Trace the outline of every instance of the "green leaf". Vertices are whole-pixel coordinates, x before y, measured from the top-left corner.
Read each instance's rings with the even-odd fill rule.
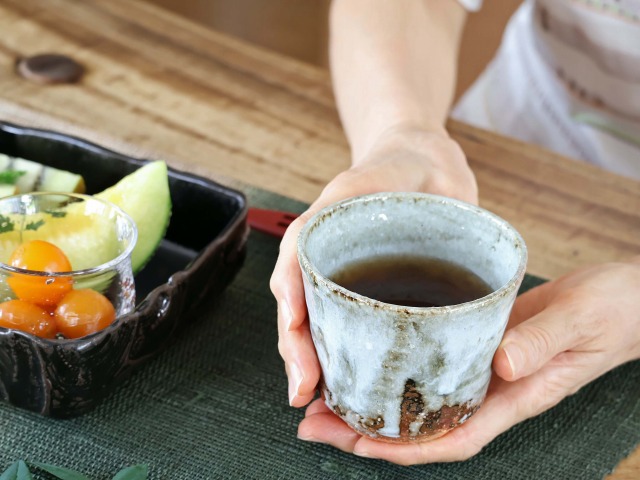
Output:
[[[63,211],[49,210],[45,210],[45,213],[47,213],[51,215],[52,217],[57,218],[64,218],[67,214],[67,212]]]
[[[61,480],[90,480],[88,477],[76,471],[48,464],[37,462],[29,462],[33,465],[53,475],[57,478]]]
[[[6,233],[14,231],[15,226],[13,221],[10,218],[3,215],[0,215],[0,233]]]
[[[18,460],[18,465],[17,480],[33,480],[33,478],[26,463],[22,460],[20,460],[19,462]]]
[[[17,461],[12,464],[4,471],[0,477],[0,480],[17,480],[18,463]]]
[[[148,465],[134,465],[136,466],[127,467],[121,470],[114,476],[112,480],[147,480],[148,476]]]
[[[45,224],[45,220],[40,219],[40,220],[33,222],[26,223],[25,230],[31,230],[35,231],[39,229],[41,226]]]
[[[11,170],[8,170],[0,172],[0,184],[4,184],[15,185],[18,179],[27,173],[25,171]]]
[[[0,480],[34,480],[25,462],[21,460],[19,460],[10,465],[8,469],[0,475]]]

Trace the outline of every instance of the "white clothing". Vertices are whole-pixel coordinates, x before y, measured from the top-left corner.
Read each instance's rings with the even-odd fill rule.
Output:
[[[484,0],[458,0],[465,8],[466,9],[470,11],[476,11],[480,9],[482,5],[483,1]]]
[[[484,128],[540,145],[567,156],[584,160],[617,173],[640,179],[640,0],[526,0],[510,20],[497,55],[480,77],[462,98],[452,113],[453,117]]]

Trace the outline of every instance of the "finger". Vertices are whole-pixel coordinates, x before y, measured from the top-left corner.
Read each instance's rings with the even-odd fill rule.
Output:
[[[353,447],[353,453],[359,456],[386,460],[390,462],[402,465],[411,465],[438,462],[448,462],[465,460],[478,453],[483,445],[478,445],[471,440],[464,429],[470,421],[451,431],[441,438],[429,441],[401,444],[391,444],[371,439],[367,437],[361,437]]]
[[[308,417],[317,413],[330,413],[331,411],[326,404],[323,398],[318,398],[307,407],[305,413],[305,417]]]
[[[344,196],[341,188],[336,188],[329,194],[325,193],[305,212],[301,215],[289,226],[280,244],[280,253],[270,281],[270,286],[278,305],[278,326],[279,336],[278,349],[284,361],[288,379],[289,404],[300,408],[310,402],[315,395],[315,389],[320,377],[320,368],[306,320],[307,314],[302,275],[297,256],[297,239],[300,231],[308,219],[317,211],[328,204]]]
[[[343,172],[323,190],[322,195],[303,213],[290,224],[285,233],[280,245],[280,252],[270,280],[270,288],[278,303],[279,314],[279,321],[283,324],[284,330],[292,330],[298,328],[306,316],[306,307],[302,274],[297,255],[297,243],[299,234],[305,223],[317,212],[328,205],[349,196],[349,185],[347,172]]]
[[[536,315],[546,308],[549,301],[549,295],[553,288],[553,282],[548,282],[531,289],[522,294],[517,297],[510,315],[509,321],[507,327],[509,329]]]
[[[279,331],[279,339],[278,346],[280,353],[284,360],[288,378],[289,402],[291,406],[302,407],[311,401],[315,395],[316,387],[320,378],[321,369],[316,354],[308,323],[304,322],[298,329],[290,331]]]
[[[584,325],[577,320],[579,313],[574,313],[562,303],[553,303],[539,313],[508,330],[505,335],[494,357],[493,366],[497,374],[506,380],[513,381],[536,372],[557,355],[581,344],[584,340]]]
[[[360,436],[336,415],[326,407],[322,408],[319,403],[325,404],[322,399],[318,399],[307,408],[317,410],[317,412],[307,416],[303,419],[298,428],[298,437],[302,440],[323,443],[328,443],[341,450],[347,452],[352,452],[354,447]]]
[[[288,331],[299,327],[306,317],[306,307],[301,272],[297,257],[297,236],[307,217],[303,214],[290,225],[282,239],[280,246],[280,252],[270,280],[270,288],[278,303],[278,316],[279,328]]]
[[[273,293],[278,303],[278,330],[279,334],[278,349],[285,362],[285,368],[288,378],[288,395],[290,405],[296,407],[304,406],[312,400],[315,395],[315,389],[320,376],[320,369],[306,319],[307,314],[301,273],[297,258],[297,249],[296,244],[298,233],[305,221],[306,216],[302,214],[288,229],[281,243],[280,254],[272,275],[270,285]]]
[[[507,332],[516,326],[538,314],[546,308],[547,304],[548,291],[551,281],[537,287],[533,288],[518,296],[512,309],[506,329]],[[505,337],[494,355],[493,364],[494,369],[504,378],[510,378],[513,373],[511,359],[507,357],[505,350],[502,348],[506,337],[506,332]]]
[[[288,388],[288,392],[289,402],[290,406],[301,407],[311,402],[315,396],[315,392],[308,394],[301,395],[297,393],[296,389],[297,385],[294,379],[298,378],[295,374],[295,372],[292,376],[291,369],[291,365],[285,363],[285,368],[287,376],[289,380]]]

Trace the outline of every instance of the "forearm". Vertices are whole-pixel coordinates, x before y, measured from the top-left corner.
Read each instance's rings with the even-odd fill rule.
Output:
[[[383,133],[401,125],[444,131],[444,125],[454,92],[458,46],[466,14],[456,0],[333,0],[330,19],[331,34],[330,43],[330,56],[335,95],[344,128],[352,148],[352,155],[356,164]]]

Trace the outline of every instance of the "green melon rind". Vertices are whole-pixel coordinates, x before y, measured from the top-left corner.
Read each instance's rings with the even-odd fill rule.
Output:
[[[172,206],[168,181],[167,165],[162,161],[155,161],[147,164],[125,177],[116,184],[94,196],[113,203],[121,208],[132,217],[138,228],[138,239],[132,254],[132,267],[134,274],[140,271],[148,262],[164,237],[169,224]]]

